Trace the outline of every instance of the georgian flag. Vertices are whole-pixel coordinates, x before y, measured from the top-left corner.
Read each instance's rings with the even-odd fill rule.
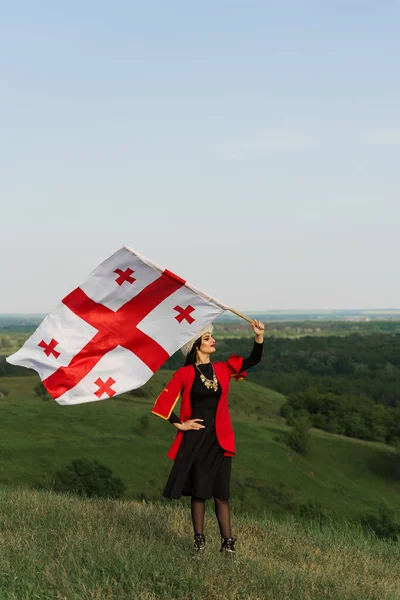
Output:
[[[139,387],[146,383],[168,358],[192,338],[204,327],[229,308],[198,290],[171,272],[156,265],[146,258],[124,246],[94,270],[82,284],[64,298],[54,311],[49,314],[19,351],[7,358],[8,363],[34,369],[39,373],[43,384],[49,393],[59,404],[66,405],[102,400]]]

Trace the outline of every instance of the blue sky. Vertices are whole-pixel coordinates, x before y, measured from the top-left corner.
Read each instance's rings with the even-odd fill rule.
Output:
[[[125,243],[182,276],[200,288],[240,310],[399,307],[400,145],[400,43],[398,34],[400,2],[393,0],[266,1],[140,2],[33,2],[17,1],[3,3],[0,24],[0,188],[1,210],[0,312],[48,312],[98,264]]]

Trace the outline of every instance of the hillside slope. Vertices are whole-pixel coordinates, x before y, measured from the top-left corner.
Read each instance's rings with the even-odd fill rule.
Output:
[[[34,392],[38,377],[0,378],[0,391],[7,395],[0,399],[0,482],[15,485],[35,485],[48,482],[56,470],[75,458],[97,459],[121,478],[127,487],[126,498],[159,499],[172,463],[165,454],[176,432],[172,425],[150,414],[154,399],[169,377],[169,373],[161,370],[142,390],[106,401],[70,407],[61,407],[52,400],[42,400]],[[284,442],[285,426],[278,409],[284,400],[282,395],[250,382],[233,382],[230,398],[237,443],[232,476],[233,509],[257,514],[270,513],[280,515],[297,511],[310,502],[332,515],[358,519],[368,512],[373,512],[382,501],[387,501],[400,515],[400,482],[383,471],[391,452],[386,446],[330,435],[315,430],[312,434],[312,449],[309,456],[303,457],[289,450]]]

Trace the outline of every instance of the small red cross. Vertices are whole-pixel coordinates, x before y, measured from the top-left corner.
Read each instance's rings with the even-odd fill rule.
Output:
[[[43,348],[46,355],[48,357],[52,354],[56,359],[60,356],[60,352],[56,351],[55,348],[59,343],[53,338],[49,344],[48,344],[43,340],[37,345],[42,348]]]
[[[179,314],[175,316],[175,318],[180,324],[185,318],[189,324],[191,324],[196,320],[189,314],[191,313],[196,309],[190,305],[188,306],[184,309],[178,305],[172,309],[178,311]]]
[[[101,378],[99,378],[94,382],[99,388],[98,390],[94,392],[96,396],[100,399],[101,396],[105,393],[110,397],[114,396],[117,393],[110,387],[115,383],[116,383],[114,379],[110,377],[109,377],[105,383]]]
[[[132,284],[136,279],[130,276],[135,272],[132,269],[128,268],[124,271],[122,271],[122,270],[118,268],[114,271],[118,276],[115,281],[120,286],[125,282]]]

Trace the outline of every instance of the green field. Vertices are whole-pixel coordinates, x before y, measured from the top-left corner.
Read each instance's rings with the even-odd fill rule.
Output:
[[[207,542],[204,557],[200,560],[193,560],[191,550],[191,527],[189,510],[166,503],[122,502],[107,500],[91,500],[45,492],[11,489],[3,486],[0,490],[0,599],[12,600],[206,600],[400,600],[400,549],[398,544],[379,541],[372,536],[365,536],[358,527],[305,525],[290,519],[278,522],[269,516],[259,517],[233,514],[234,530],[238,537],[237,554],[234,559],[219,554],[219,533],[211,509],[206,514]]]
[[[141,389],[105,401],[65,407],[35,393],[40,379],[35,375],[0,377],[0,600],[167,600],[174,598],[190,600],[400,600],[400,552],[398,542],[380,540],[362,526],[365,516],[378,513],[382,505],[390,506],[395,522],[400,514],[400,476],[390,468],[396,450],[385,445],[332,435],[318,430],[311,430],[311,451],[306,457],[293,452],[286,444],[287,427],[279,412],[286,397],[251,381],[231,382],[230,403],[237,444],[232,476],[232,528],[238,539],[238,554],[233,561],[219,555],[219,535],[211,501],[207,505],[206,522],[207,546],[204,559],[194,562],[191,553],[192,530],[188,498],[172,502],[160,498],[172,463],[165,455],[176,431],[169,423],[150,414],[154,400],[172,374],[161,370]],[[122,500],[85,499],[49,491],[55,472],[77,458],[96,459],[121,478],[127,489]]]
[[[110,400],[62,408],[53,399],[41,400],[33,391],[39,380],[36,376],[16,378],[6,377],[0,379],[1,400],[0,443],[0,483],[21,486],[47,485],[56,470],[76,458],[97,459],[119,476],[127,487],[125,498],[159,500],[172,462],[165,455],[176,431],[169,423],[149,414],[154,400],[171,373],[159,371],[146,386],[137,392],[140,396],[126,394]],[[366,513],[375,511],[381,502],[386,501],[400,515],[400,481],[380,474],[380,466],[394,450],[383,445],[312,431],[312,453],[304,457],[288,449],[284,439],[286,428],[278,410],[285,400],[282,395],[250,382],[234,382],[231,387],[230,402],[237,443],[237,454],[234,458],[232,488],[234,510],[259,515],[270,513],[279,516],[296,513],[308,502],[318,503],[329,515],[359,520]]]

